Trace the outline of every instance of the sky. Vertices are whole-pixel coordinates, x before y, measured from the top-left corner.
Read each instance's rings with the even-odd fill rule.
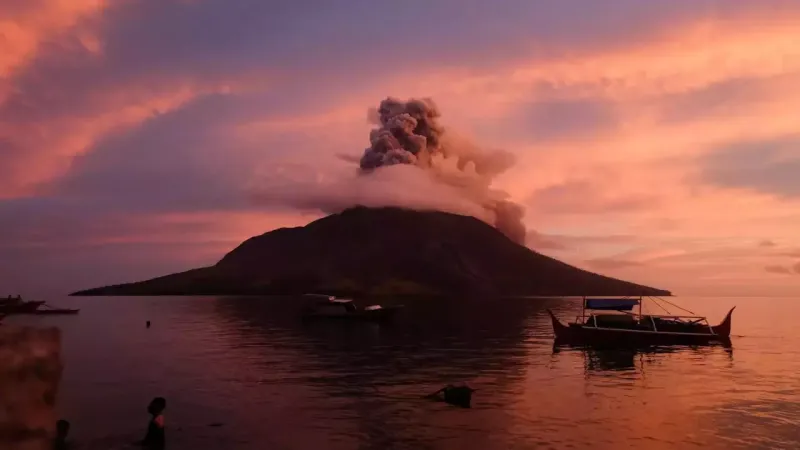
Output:
[[[664,2],[633,0],[438,0],[422,3],[343,0],[326,4],[301,0],[3,0],[0,9],[0,290],[15,293],[61,292],[142,279],[211,264],[248,237],[280,227],[302,225],[323,215],[313,208],[252,202],[250,188],[267,185],[280,197],[353,171],[337,154],[360,156],[369,144],[367,110],[387,97],[433,97],[447,127],[485,147],[503,149],[516,155],[517,164],[493,182],[524,207],[529,247],[585,269],[673,290],[676,295],[800,295],[800,1],[674,0]]]

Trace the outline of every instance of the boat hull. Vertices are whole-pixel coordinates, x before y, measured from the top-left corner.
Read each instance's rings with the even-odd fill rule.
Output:
[[[4,314],[8,315],[13,314],[31,314],[36,312],[45,302],[43,301],[26,301],[28,302],[14,303],[10,303],[0,304],[0,314]]]
[[[323,319],[342,320],[365,321],[384,321],[391,320],[399,310],[399,308],[386,307],[375,310],[361,310],[343,313],[314,312],[310,311],[303,314],[304,319]]]
[[[714,343],[729,344],[731,315],[733,310],[732,308],[723,322],[716,326],[709,328],[707,332],[671,332],[617,328],[609,328],[589,326],[573,323],[566,325],[562,324],[552,312],[548,310],[550,315],[557,344],[582,345],[610,347],[634,347],[668,345],[704,345]]]
[[[80,309],[39,309],[31,313],[37,315],[74,315],[79,313]]]

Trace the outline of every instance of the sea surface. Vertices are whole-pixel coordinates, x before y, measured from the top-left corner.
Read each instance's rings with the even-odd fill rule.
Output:
[[[554,347],[547,307],[570,321],[580,310],[580,300],[525,299],[473,301],[403,300],[406,308],[393,324],[304,322],[299,319],[301,303],[291,299],[245,297],[71,298],[47,298],[52,304],[82,308],[79,316],[11,317],[6,322],[52,324],[62,328],[65,369],[58,400],[60,415],[72,422],[72,438],[84,449],[120,449],[143,436],[148,419],[145,408],[153,396],[165,396],[168,449],[482,449],[667,449],[725,449],[800,448],[800,302],[785,298],[675,298],[669,300],[717,322],[734,306],[732,347],[679,348],[654,352],[604,352]],[[421,398],[447,384],[464,382],[476,389],[471,410]]]

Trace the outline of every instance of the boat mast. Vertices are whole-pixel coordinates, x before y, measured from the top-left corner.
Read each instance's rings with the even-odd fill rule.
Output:
[[[642,308],[643,298],[644,297],[640,296],[639,301],[639,319],[640,323],[642,319]]]
[[[586,298],[587,297],[583,296],[582,310],[581,321],[584,322],[585,322],[585,316],[586,302]]]

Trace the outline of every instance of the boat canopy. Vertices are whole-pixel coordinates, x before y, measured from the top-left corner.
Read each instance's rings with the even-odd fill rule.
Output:
[[[639,305],[641,300],[637,298],[585,298],[585,309],[601,310],[605,310],[628,311],[632,310],[634,306]]]

